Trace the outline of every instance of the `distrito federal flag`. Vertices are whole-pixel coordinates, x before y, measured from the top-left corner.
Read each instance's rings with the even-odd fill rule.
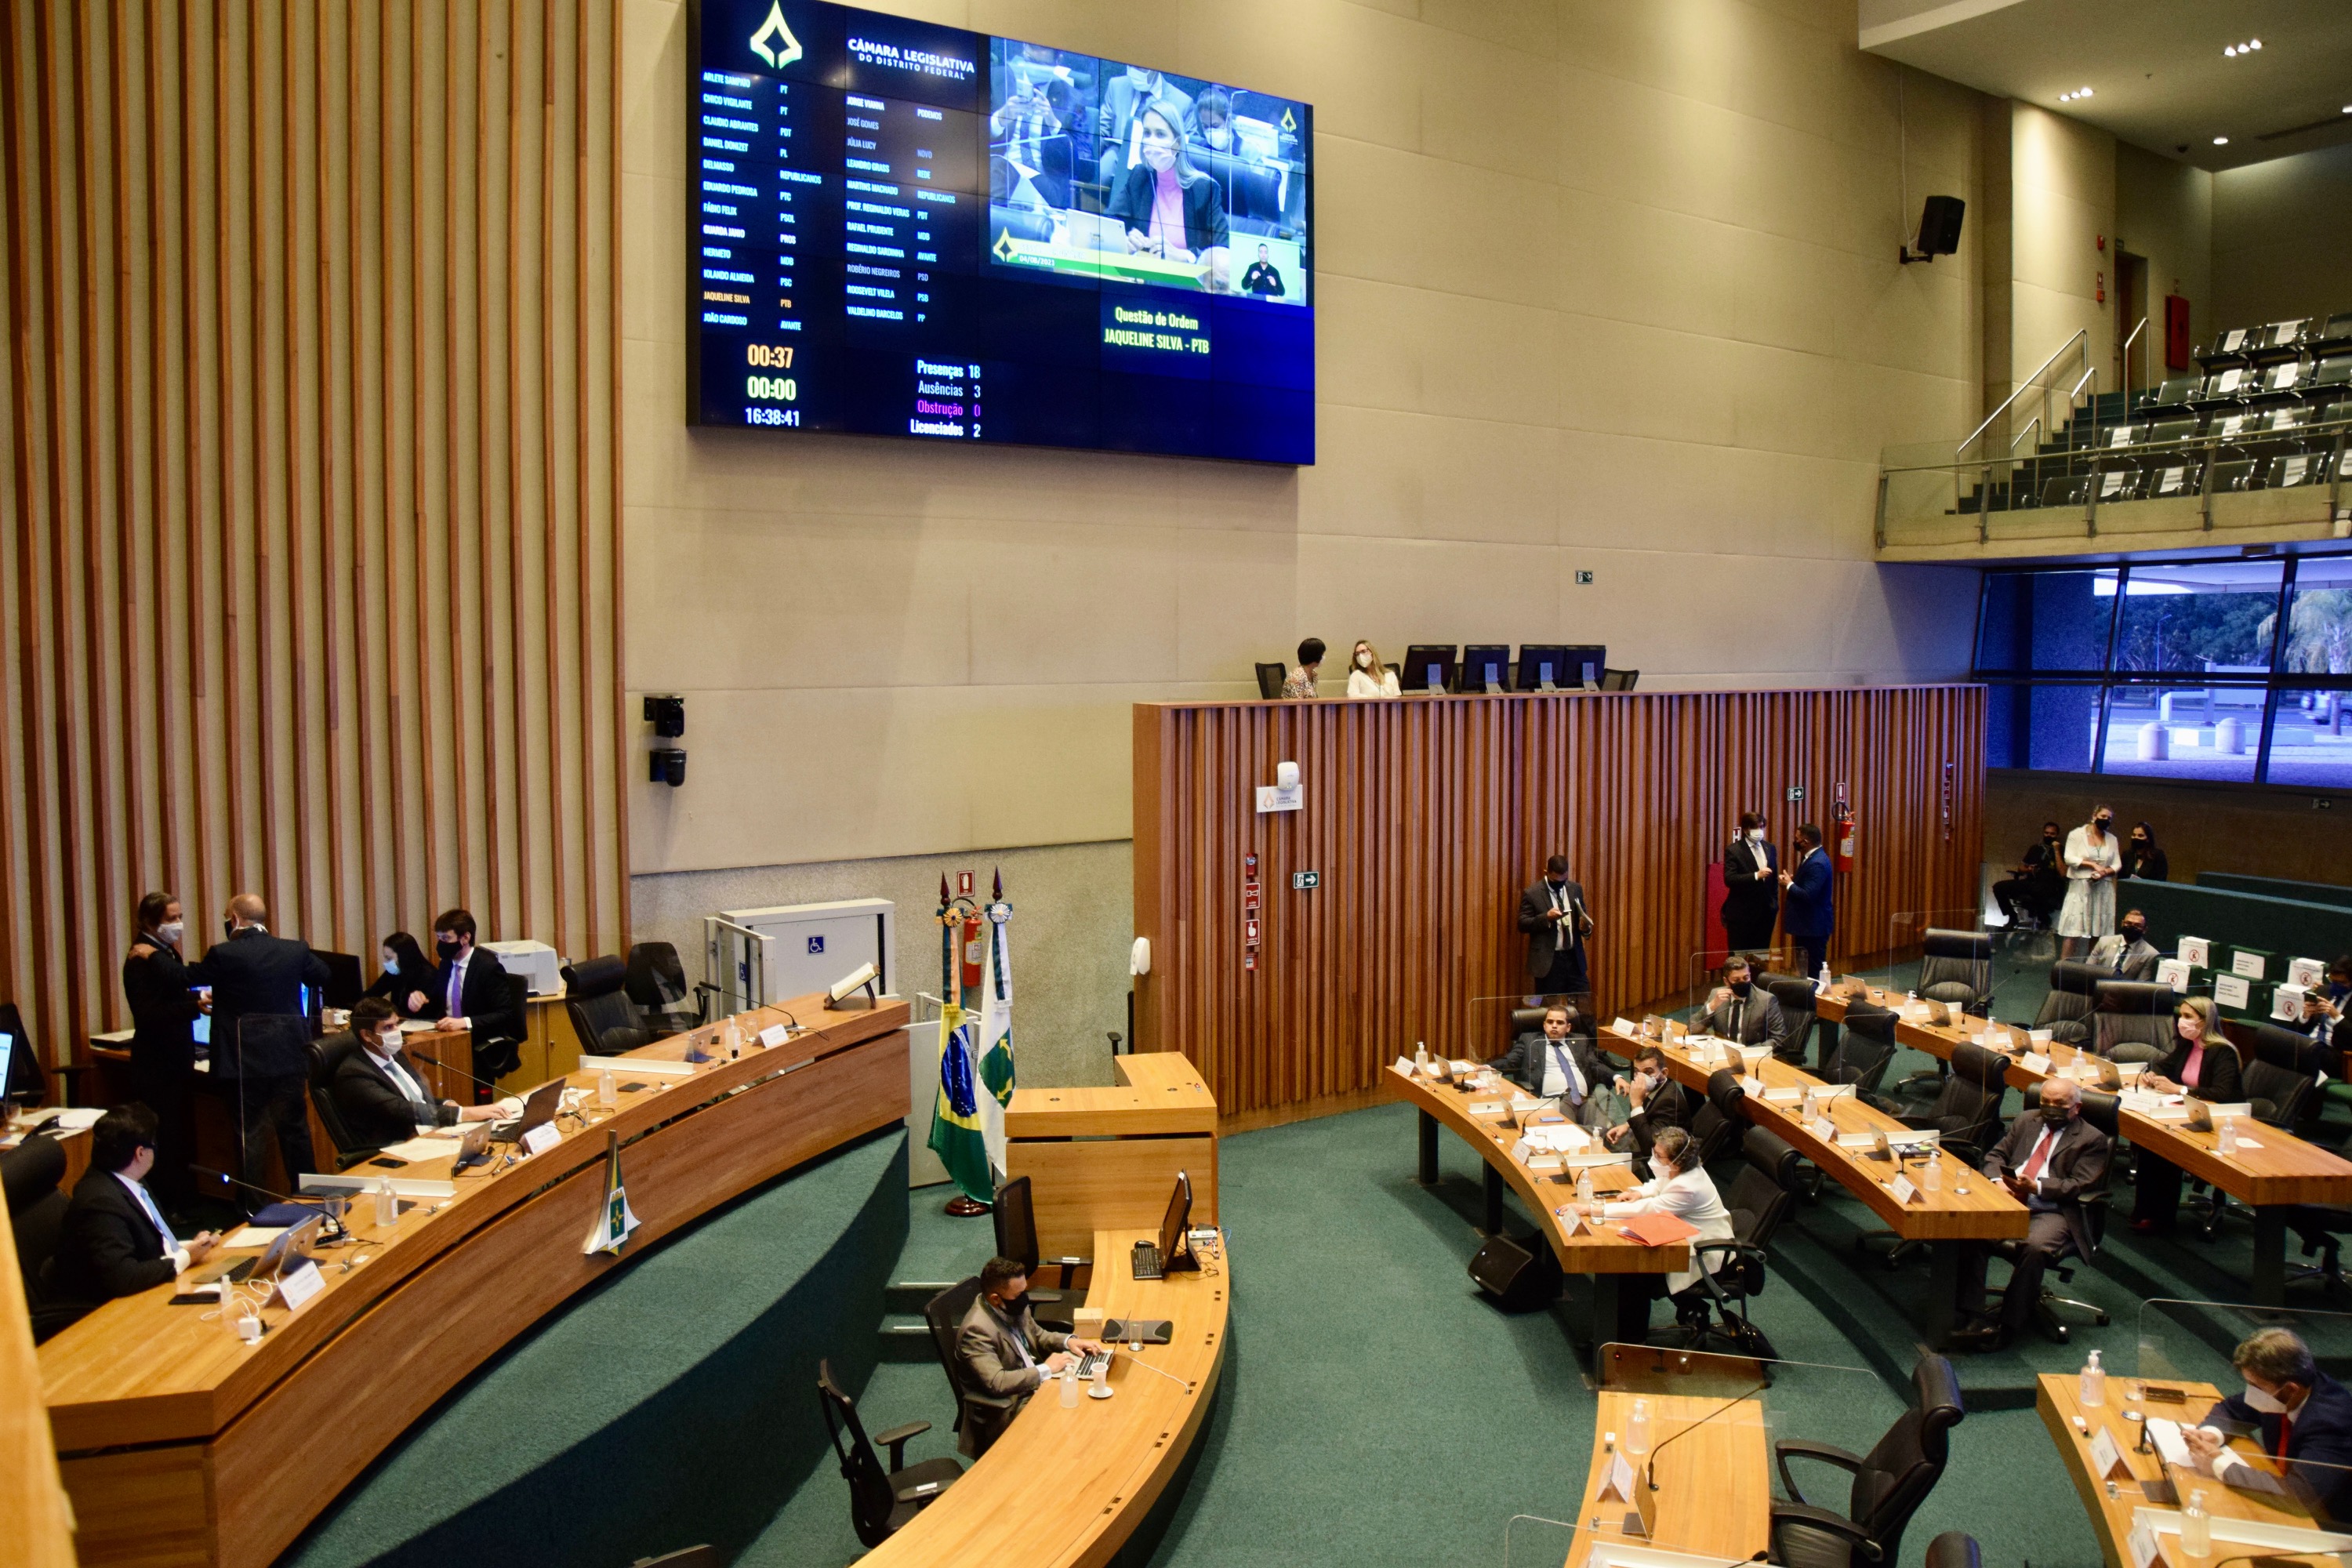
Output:
[[[616,1133],[608,1130],[604,1192],[595,1224],[583,1245],[583,1254],[592,1255],[601,1252],[618,1255],[640,1223],[628,1205],[621,1172]]]
[[[985,1093],[980,1097],[979,1107],[988,1158],[992,1170],[1001,1174],[1006,1172],[1004,1115],[1016,1087],[1012,1020],[1013,984],[1009,953],[1009,919],[1012,908],[1002,900],[1000,881],[997,899],[986,909],[987,938],[980,1034],[979,1078]]]
[[[966,1197],[985,1204],[994,1200],[989,1154],[979,1106],[983,1098],[993,1107],[993,1097],[979,1093],[973,1042],[978,1020],[952,1002],[943,1007],[940,1020],[940,1081],[929,1145],[940,1156],[954,1184]]]

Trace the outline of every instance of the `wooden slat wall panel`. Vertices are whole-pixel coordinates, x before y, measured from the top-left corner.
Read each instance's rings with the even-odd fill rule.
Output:
[[[1592,904],[1595,1005],[1619,1010],[1688,991],[1704,938],[1706,872],[1743,808],[1764,810],[1784,847],[1798,820],[1828,822],[1837,786],[1844,783],[1862,826],[1856,871],[1839,879],[1837,954],[1872,953],[1915,942],[1930,912],[1974,909],[1981,840],[1983,689],[1974,686],[1744,692],[1648,693],[1355,702],[1137,705],[1134,717],[1135,931],[1152,942],[1152,971],[1137,984],[1139,1046],[1183,1050],[1198,1064],[1228,1117],[1359,1092],[1416,1039],[1459,1055],[1474,1026],[1486,1055],[1528,983],[1516,903],[1550,852],[1567,854]],[[1301,765],[1306,810],[1257,816],[1253,794],[1284,759]],[[1264,892],[1259,968],[1244,969],[1244,863],[1255,849]],[[1318,890],[1293,891],[1292,871],[1320,871]],[[1806,787],[1801,806],[1785,802],[1789,785]]]
[[[538,938],[578,957],[626,942],[614,422],[614,12],[609,0],[27,0],[0,12],[0,986],[53,1058],[125,1018],[116,974],[134,900],[151,887],[180,894],[199,944],[232,891],[263,892],[281,930],[368,958],[381,936],[464,903],[496,938]]]

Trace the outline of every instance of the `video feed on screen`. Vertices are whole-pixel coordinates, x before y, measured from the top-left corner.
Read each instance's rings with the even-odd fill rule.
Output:
[[[1308,304],[1307,106],[1256,91],[1000,37],[991,46],[988,258],[991,267],[1096,287],[1106,283],[1184,289],[1301,306]]]

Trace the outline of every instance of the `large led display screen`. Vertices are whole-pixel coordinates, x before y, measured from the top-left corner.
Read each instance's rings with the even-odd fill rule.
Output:
[[[696,425],[857,433],[935,441],[1038,445],[1305,464],[1314,457],[1310,110],[1307,104],[1232,84],[810,0],[698,0],[690,16],[689,418]]]

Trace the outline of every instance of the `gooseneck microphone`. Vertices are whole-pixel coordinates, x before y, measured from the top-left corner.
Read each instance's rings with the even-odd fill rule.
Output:
[[[1759,1382],[1753,1387],[1726,1401],[1706,1415],[1667,1437],[1652,1449],[1645,1470],[1644,1479],[1650,1490],[1655,1492],[1658,1489],[1655,1473],[1658,1456],[1675,1441],[1712,1421],[1721,1415],[1762,1392],[1769,1386],[1769,1380]]]
[[[316,1200],[294,1197],[228,1174],[225,1172],[192,1163],[189,1168],[195,1173],[215,1177],[231,1184],[262,1195],[277,1202],[293,1204],[308,1208],[316,1206],[329,1229],[326,1234],[338,1237],[347,1237],[348,1233],[340,1219]]]

